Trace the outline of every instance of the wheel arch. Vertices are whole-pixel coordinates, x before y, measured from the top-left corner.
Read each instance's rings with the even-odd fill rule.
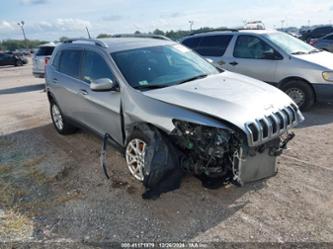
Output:
[[[314,95],[314,101],[317,102],[317,97],[316,92],[314,88],[310,82],[305,79],[301,77],[293,76],[289,76],[291,77],[288,77],[280,81],[278,85],[278,88],[281,89],[288,83],[292,81],[297,81],[302,82],[307,85],[311,88]]]

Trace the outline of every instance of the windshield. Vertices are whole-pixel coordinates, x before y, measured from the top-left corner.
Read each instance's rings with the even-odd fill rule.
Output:
[[[311,53],[315,51],[320,51],[315,48],[304,42],[292,36],[285,33],[280,32],[278,33],[273,33],[265,35],[269,40],[278,46],[286,52],[286,53],[291,54],[306,54]]]
[[[39,48],[36,54],[36,56],[48,56],[52,55],[52,53],[54,49],[54,47],[53,46],[47,47],[49,46],[43,46]]]
[[[149,89],[165,87],[186,82],[205,77],[212,74],[218,74],[219,72],[214,66],[198,55],[182,45],[176,44],[177,45],[149,47],[112,53],[112,56],[123,75],[131,86],[138,89]]]

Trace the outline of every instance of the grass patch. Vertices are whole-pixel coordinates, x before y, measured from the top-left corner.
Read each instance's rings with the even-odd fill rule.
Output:
[[[0,238],[3,240],[10,240],[18,238],[22,238],[31,236],[33,231],[33,223],[30,219],[23,215],[19,213],[12,210],[7,210],[9,211],[4,211],[0,216]]]
[[[13,207],[17,199],[18,199],[26,195],[26,192],[21,188],[17,186],[12,182],[9,182],[4,180],[0,178],[0,190],[1,188],[0,197],[0,205],[3,207],[8,207],[6,208]]]
[[[11,172],[11,166],[4,164],[0,164],[0,177],[3,175],[5,175]]]

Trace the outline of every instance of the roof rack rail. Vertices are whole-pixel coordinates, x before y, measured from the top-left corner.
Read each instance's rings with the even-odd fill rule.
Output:
[[[167,37],[162,35],[148,34],[116,34],[111,36],[114,38],[124,38],[122,37],[127,38],[150,38],[155,39],[166,40],[171,41],[171,39]]]
[[[208,33],[213,32],[217,32],[222,31],[220,32],[226,31],[235,32],[239,32],[240,29],[236,29],[222,28],[219,29],[220,28],[214,29],[202,31],[194,32],[188,35],[191,36],[198,34]]]
[[[96,45],[97,46],[104,47],[102,48],[107,48],[108,46],[107,44],[100,40],[95,39],[79,38],[71,38],[73,39],[68,39],[63,42],[64,43],[69,43],[80,42],[80,41],[84,43],[92,43]]]

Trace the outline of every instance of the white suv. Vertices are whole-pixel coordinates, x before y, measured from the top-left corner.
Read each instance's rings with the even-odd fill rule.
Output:
[[[45,67],[51,57],[51,56],[56,45],[57,44],[51,43],[47,43],[49,44],[44,44],[40,46],[36,52],[33,57],[33,75],[38,78],[44,78],[45,72]]]

